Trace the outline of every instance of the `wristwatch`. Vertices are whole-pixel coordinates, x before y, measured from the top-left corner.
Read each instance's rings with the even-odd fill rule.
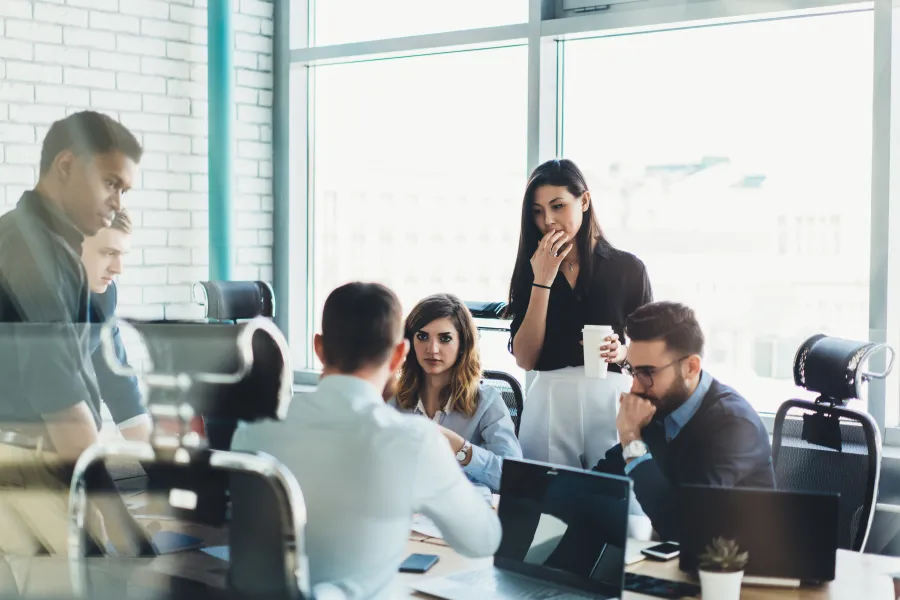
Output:
[[[471,447],[470,441],[465,441],[460,451],[456,453],[456,457],[457,461],[461,463],[465,461],[468,455],[469,450]]]
[[[624,460],[634,459],[645,455],[649,451],[647,446],[642,440],[633,440],[624,447],[622,452]]]

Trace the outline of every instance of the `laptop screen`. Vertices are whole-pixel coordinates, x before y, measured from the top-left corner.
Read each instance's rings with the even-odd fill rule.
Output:
[[[683,571],[694,571],[699,565],[699,557],[714,537],[735,540],[742,551],[747,551],[750,557],[744,573],[753,576],[794,579],[805,581],[829,581],[834,579],[838,532],[838,516],[839,496],[835,494],[733,488],[729,489],[698,486],[682,486],[680,494],[681,553],[680,566]]]
[[[503,537],[494,561],[496,567],[544,580],[610,596],[619,596],[623,588],[625,551],[631,483],[630,479],[554,466],[542,463],[506,459],[503,466],[498,514],[503,528]]]

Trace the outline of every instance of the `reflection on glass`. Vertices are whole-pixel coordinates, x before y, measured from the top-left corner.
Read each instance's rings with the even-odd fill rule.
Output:
[[[453,31],[522,23],[528,21],[528,0],[455,0],[451,2],[427,0],[320,0],[315,2],[314,19],[314,39],[317,46]]]
[[[873,20],[871,13],[854,13],[691,29],[569,42],[565,46],[564,153],[588,173],[604,230],[615,244],[638,255],[647,265],[657,299],[677,300],[696,308],[707,336],[706,366],[713,375],[736,388],[761,411],[772,412],[788,397],[810,397],[792,386],[793,354],[804,339],[818,332],[861,340],[868,339]]]
[[[379,281],[396,290],[406,311],[428,294],[448,291],[469,302],[506,300],[518,237],[520,203],[526,175],[527,48],[517,47],[321,67],[316,69],[314,124],[314,273],[313,312],[316,329],[326,297],[335,287],[352,280]],[[506,349],[508,335],[486,333],[482,338],[483,362],[486,368],[514,371],[514,361]]]
[[[572,470],[556,469],[548,465],[505,461],[498,513],[503,527],[503,537],[496,555],[496,566],[536,576],[553,573],[567,580],[562,582],[618,593],[624,573],[624,557],[629,508],[629,486],[627,481]]]

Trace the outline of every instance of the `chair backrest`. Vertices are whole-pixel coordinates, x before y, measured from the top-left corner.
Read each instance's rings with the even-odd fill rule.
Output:
[[[894,350],[885,345],[830,337],[820,334],[809,338],[798,348],[794,361],[793,372],[795,385],[821,394],[817,401],[789,400],[781,405],[776,415],[773,437],[773,459],[777,488],[786,490],[840,493],[838,547],[860,551],[864,548],[871,526],[881,466],[881,438],[878,426],[869,414],[844,407],[847,400],[861,397],[863,384],[870,379],[886,377],[893,365]],[[866,370],[869,357],[881,348],[890,351],[890,359],[884,372],[874,373]]]
[[[275,305],[273,289],[269,283],[262,281],[205,281],[195,284],[193,293],[196,301],[206,307],[206,317],[213,320],[230,321],[236,321],[249,319],[259,316],[271,318],[275,315]]]
[[[501,301],[492,302],[474,301],[469,301],[464,303],[474,318],[485,319],[503,319],[507,304]]]
[[[877,425],[870,415],[855,410],[800,400],[789,400],[781,405],[776,415],[773,436],[773,459],[777,489],[791,491],[810,491],[835,492],[840,494],[838,543],[840,548],[861,551],[864,547],[871,525],[881,466],[881,440]],[[834,448],[836,440],[840,440],[840,449]]]
[[[198,413],[208,416],[252,421],[265,418],[281,420],[285,416],[292,396],[293,376],[286,339],[270,319],[258,317],[238,324],[188,321],[145,321],[117,319],[106,324],[101,335],[105,357],[114,373],[141,378],[148,387],[148,404],[187,403]],[[114,351],[111,332],[116,325],[122,330],[134,329],[147,348],[150,360],[146,370],[139,371],[119,363]]]
[[[510,374],[498,371],[485,370],[483,373],[483,383],[497,389],[501,394],[509,412],[515,427],[515,432],[518,437],[521,416],[524,402],[524,393],[521,386],[518,381]]]
[[[83,453],[76,465],[73,477],[70,506],[70,562],[74,588],[80,596],[89,597],[100,590],[93,589],[91,577],[83,560],[87,543],[83,526],[92,492],[89,475],[110,458],[140,460],[146,470],[175,485],[156,497],[171,503],[167,514],[183,514],[195,510],[189,499],[200,497],[207,482],[225,482],[231,488],[232,506],[227,538],[229,550],[228,574],[220,583],[236,598],[279,598],[294,599],[308,597],[309,581],[303,534],[306,522],[305,501],[294,476],[271,456],[212,450],[177,448],[168,452],[144,443],[128,442],[113,442],[93,446]],[[224,504],[221,512],[225,524]],[[192,560],[188,554],[184,561]]]

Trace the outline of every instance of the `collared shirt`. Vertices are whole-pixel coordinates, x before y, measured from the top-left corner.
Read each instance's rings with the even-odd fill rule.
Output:
[[[463,471],[472,482],[489,487],[494,493],[499,491],[503,458],[522,459],[522,452],[511,417],[499,391],[489,386],[480,386],[475,413],[471,417],[460,411],[446,412],[442,410],[436,412],[433,419],[438,424],[456,433],[472,444],[472,457],[469,463],[463,467]],[[428,416],[420,398],[415,411],[403,411]],[[391,399],[390,404],[402,411],[395,399]]]
[[[694,391],[682,405],[664,418],[663,423],[667,442],[674,440],[684,427],[693,417],[702,404],[703,399],[709,390],[713,378],[702,370],[700,380]],[[625,466],[625,473],[628,474],[641,463],[652,458],[652,453],[648,453],[633,460]]]
[[[413,515],[420,512],[435,522],[450,545],[460,553],[471,557],[492,555],[500,544],[501,530],[497,516],[475,487],[465,478],[447,442],[434,423],[397,412],[383,401],[380,390],[360,378],[332,374],[321,379],[315,392],[295,398],[285,421],[241,424],[233,437],[232,448],[236,450],[264,451],[279,459],[297,478],[305,499],[308,517],[305,536],[312,585],[327,582],[346,589],[353,598],[389,599],[391,584],[404,558]]]
[[[436,411],[434,415],[431,420],[441,425],[443,421],[446,416],[447,416],[447,412],[443,409],[439,409],[441,410]],[[427,417],[427,412],[424,406],[423,402],[421,398],[419,398],[416,408],[414,412],[415,414]]]
[[[46,198],[33,191],[24,194],[14,209],[0,217],[0,321],[3,333],[0,337],[0,379],[3,383],[3,391],[0,395],[0,421],[7,423],[41,422],[43,414],[59,412],[85,401],[92,410],[98,429],[101,422],[99,407],[100,398],[89,350],[89,292],[87,278],[80,256],[83,237],[65,214]]]
[[[652,290],[645,266],[642,261],[632,254],[600,243],[594,251],[593,272],[589,275],[582,272],[574,289],[568,283],[561,268],[549,291],[549,299],[544,340],[535,371],[549,371],[571,366],[584,366],[584,350],[582,344],[582,330],[585,325],[610,325],[621,340],[625,341],[624,328],[626,317],[639,307],[652,301]],[[511,335],[509,348],[513,351],[513,341],[526,315],[531,292],[531,288],[517,292],[525,299],[521,304],[515,300],[509,308],[515,311],[510,327]],[[612,362],[608,367],[610,371],[621,372],[621,366]],[[581,282],[582,275],[589,277],[589,281]]]
[[[102,397],[109,409],[111,415],[119,428],[127,428],[147,421],[147,414],[142,402],[142,396],[137,378],[133,376],[129,377],[119,375],[113,372],[104,357],[100,338],[103,325],[109,320],[114,318],[117,305],[117,287],[113,281],[104,293],[91,293],[90,308],[90,318],[91,324],[90,343],[91,357]],[[127,354],[118,326],[113,328],[112,339],[117,360],[122,364],[127,364]]]

